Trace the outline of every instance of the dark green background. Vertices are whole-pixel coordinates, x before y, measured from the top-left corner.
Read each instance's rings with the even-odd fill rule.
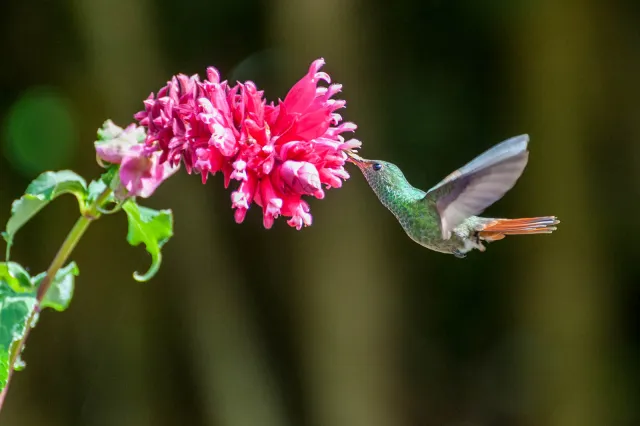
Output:
[[[130,273],[145,270],[149,260],[144,250],[127,246],[125,215],[106,217],[92,227],[73,255],[81,270],[75,299],[66,313],[45,312],[29,339],[24,357],[29,367],[15,376],[0,422],[3,426],[70,425],[375,426],[628,426],[640,424],[640,219],[640,2],[576,0],[456,1],[273,0],[269,1],[133,0],[4,1],[0,17],[2,64],[0,71],[0,223],[7,220],[11,202],[41,170],[68,167],[90,178],[101,172],[94,160],[95,131],[108,117],[124,127],[148,95],[177,72],[204,74],[207,66],[216,65],[227,79],[252,79],[274,100],[304,74],[313,58],[326,57],[328,72],[344,86],[345,118],[359,123],[364,156],[397,162],[416,186],[427,188],[495,143],[521,133],[531,134],[530,163],[515,189],[488,211],[488,215],[514,217],[556,214],[563,222],[554,236],[510,237],[462,260],[426,250],[408,239],[391,215],[379,205],[357,170],[342,189],[329,191],[324,201],[311,200],[314,226],[297,232],[280,219],[272,230],[263,230],[258,209],[251,209],[244,224],[236,226],[221,175],[201,186],[199,177],[181,173],[164,184],[147,205],[175,210],[175,237],[165,246],[163,267],[152,283],[134,283]],[[72,196],[47,208],[18,235],[13,257],[35,273],[44,270],[77,216]]]

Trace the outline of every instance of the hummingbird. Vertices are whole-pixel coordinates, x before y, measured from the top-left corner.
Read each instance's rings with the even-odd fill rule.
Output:
[[[555,231],[559,220],[554,216],[513,219],[478,217],[485,209],[504,196],[515,184],[527,164],[529,153],[527,149],[529,136],[525,134],[503,141],[452,173],[426,192],[412,186],[397,165],[385,161],[365,159],[351,151],[346,152],[350,161],[358,167],[382,204],[393,213],[409,237],[418,244],[435,251],[454,255],[463,259],[469,251],[476,249],[484,253],[486,249],[482,242],[491,242],[503,239],[507,235],[547,234]]]

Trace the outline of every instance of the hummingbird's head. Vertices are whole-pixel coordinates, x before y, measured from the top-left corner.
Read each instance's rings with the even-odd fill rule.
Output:
[[[389,202],[401,195],[402,191],[409,189],[413,189],[406,179],[399,167],[394,164],[385,161],[365,159],[352,152],[348,151],[349,161],[355,164],[361,171],[370,186],[385,205]]]

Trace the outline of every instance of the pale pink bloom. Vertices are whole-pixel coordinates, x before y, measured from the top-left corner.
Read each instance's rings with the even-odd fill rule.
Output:
[[[119,175],[122,186],[127,190],[126,195],[146,198],[152,195],[159,185],[178,170],[179,166],[173,166],[168,162],[160,162],[160,152],[156,152],[149,155],[144,152],[142,144],[132,147],[128,154],[123,157],[120,167]]]
[[[354,139],[345,142],[342,133],[355,131],[356,125],[350,122],[341,123],[342,117],[335,112],[345,106],[345,101],[331,98],[341,90],[341,84],[332,84],[329,75],[320,70],[325,61],[318,59],[312,63],[307,74],[295,84],[283,100],[276,104],[267,102],[254,83],[249,81],[230,87],[226,81],[220,82],[219,73],[213,68],[208,68],[206,80],[202,81],[196,76],[176,75],[155,97],[152,93],[145,102],[145,109],[134,116],[148,129],[145,143],[147,152],[160,152],[160,161],[176,165],[182,160],[189,172],[200,173],[204,182],[209,174],[223,173],[226,187],[232,179],[241,183],[230,197],[238,224],[243,221],[252,202],[262,207],[264,227],[270,228],[278,216],[290,217],[289,225],[299,229],[312,223],[309,206],[301,197],[308,195],[321,199],[325,196],[324,189],[340,187],[349,176],[344,167],[347,157],[344,151],[359,148],[360,142]],[[323,80],[329,87],[318,86]]]
[[[136,145],[140,145],[145,138],[145,133],[144,128],[131,124],[124,129],[114,124],[111,120],[107,120],[99,131],[99,140],[94,143],[98,158],[103,161],[114,164],[119,164],[132,147]]]
[[[160,162],[161,152],[146,152],[143,142],[145,134],[143,128],[132,124],[123,130],[108,120],[100,131],[101,140],[95,142],[96,153],[99,159],[104,162],[120,165],[119,171],[120,187],[116,189],[116,195],[121,198],[129,196],[139,196],[145,198],[151,196],[158,186],[179,169],[179,165],[173,166],[168,162]]]

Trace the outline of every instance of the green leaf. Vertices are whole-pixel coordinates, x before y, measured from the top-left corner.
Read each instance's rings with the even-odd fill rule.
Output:
[[[9,260],[10,251],[13,241],[15,235],[19,229],[42,209],[48,202],[43,200],[39,197],[27,194],[12,203],[11,215],[6,225],[6,230],[1,235],[7,244],[6,251],[6,260]]]
[[[37,291],[47,273],[43,272],[32,278],[20,265],[14,262],[0,262],[0,391],[6,386],[9,370],[10,360],[15,359],[13,369],[18,370],[24,368],[25,364],[20,358],[20,354],[16,353],[20,342],[29,328],[35,326],[36,315],[31,324],[27,324],[37,304]],[[75,276],[79,275],[79,270],[74,261],[60,269],[56,274],[40,305],[40,309],[51,308],[57,311],[63,311],[68,307],[73,295]]]
[[[64,193],[71,193],[77,197],[79,202],[83,202],[87,186],[85,180],[74,172],[69,170],[63,170],[56,172],[49,171],[41,174],[40,176],[30,183],[25,193],[33,195],[41,195],[45,199],[49,201]]]
[[[6,386],[9,370],[9,364],[18,347],[17,343],[22,340],[28,328],[27,324],[36,305],[36,289],[29,283],[24,282],[25,277],[30,280],[27,272],[17,264],[11,263],[0,263],[0,391]]]
[[[3,280],[10,289],[15,293],[21,293],[33,291],[33,286],[28,272],[20,265],[14,262],[0,262],[0,280]]]
[[[34,216],[51,201],[60,195],[68,193],[72,194],[77,198],[81,211],[84,210],[84,204],[87,193],[87,188],[85,180],[74,172],[67,170],[55,172],[50,171],[43,173],[31,182],[24,194],[21,198],[13,202],[11,210],[11,215],[7,223],[5,232],[1,233],[7,243],[6,256],[8,260],[15,233],[23,226]]]
[[[87,201],[92,203],[109,187],[102,178],[97,180],[91,181],[88,188],[88,192]]]
[[[157,272],[161,263],[161,248],[169,239],[173,234],[173,218],[171,210],[155,210],[140,206],[132,200],[128,200],[123,206],[128,218],[128,231],[127,240],[131,246],[136,246],[143,243],[152,258],[152,263],[150,268],[145,274],[141,275],[137,272],[134,273],[134,279],[141,282],[150,280]]]
[[[8,352],[0,349],[0,393],[7,383],[9,370],[9,363]]]
[[[119,166],[113,165],[108,168],[106,172],[102,174],[100,178],[90,182],[88,189],[87,202],[89,204],[94,203],[108,188],[113,187],[112,182],[118,178]],[[99,212],[107,214],[114,213],[120,210],[120,205],[117,201],[113,193],[110,193],[108,197],[100,203],[103,206],[115,203],[117,204],[109,210],[107,210],[102,207],[97,208]]]
[[[75,262],[71,262],[65,267],[60,269],[56,274],[40,305],[40,309],[48,308],[52,308],[60,312],[67,309],[73,296],[75,277],[79,275],[79,269]],[[33,278],[33,282],[36,287],[39,287],[47,272],[44,272]]]

